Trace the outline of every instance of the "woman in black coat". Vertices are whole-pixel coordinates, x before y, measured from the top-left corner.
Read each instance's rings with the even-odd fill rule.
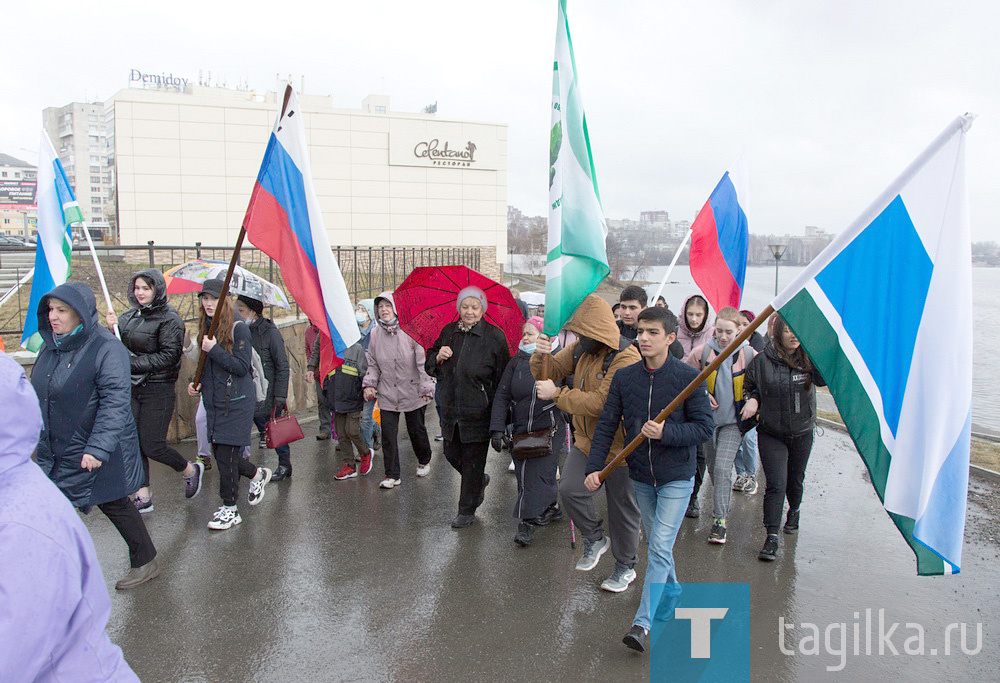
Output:
[[[803,496],[805,471],[811,451],[816,414],[815,386],[826,386],[823,378],[812,364],[794,333],[781,316],[775,315],[771,338],[762,354],[755,356],[748,369],[744,383],[744,390],[747,400],[740,415],[746,420],[759,412],[758,447],[766,479],[763,507],[767,537],[758,558],[767,561],[775,560],[779,544],[778,534],[784,502],[788,500],[789,508],[783,531],[787,534],[796,534],[799,528],[799,509]]]
[[[283,337],[278,329],[270,319],[262,317],[263,305],[261,301],[243,296],[238,296],[236,306],[237,311],[250,328],[253,348],[257,351],[268,383],[266,400],[257,404],[253,421],[258,430],[258,447],[262,449],[266,448],[266,425],[272,414],[280,415],[286,408],[289,373],[289,366]],[[291,476],[290,446],[286,444],[275,449],[279,464],[272,476],[272,481],[280,481]]]
[[[469,286],[460,292],[457,299],[459,320],[444,327],[438,339],[427,353],[425,368],[428,374],[439,381],[442,413],[441,425],[446,460],[461,474],[461,488],[457,515],[451,523],[452,528],[462,528],[473,524],[475,511],[484,499],[484,488],[490,481],[484,470],[490,441],[490,419],[494,393],[509,357],[507,342],[503,332],[483,319],[488,303],[482,289]]]
[[[202,392],[207,419],[207,435],[218,465],[222,505],[208,524],[209,529],[224,530],[242,522],[236,504],[240,475],[251,479],[248,495],[250,505],[257,505],[264,496],[264,489],[272,474],[269,469],[256,467],[241,456],[243,449],[250,445],[250,432],[256,405],[256,395],[252,374],[252,349],[251,334],[246,324],[237,318],[233,303],[222,294],[223,279],[206,280],[198,297],[202,310],[199,326],[199,340],[201,351],[207,354],[200,385],[188,384],[188,395],[197,396]],[[220,316],[215,338],[208,335],[214,316]]]
[[[39,332],[44,342],[32,371],[31,381],[40,401],[43,423],[36,459],[39,466],[75,506],[87,513],[95,505],[110,519],[128,545],[132,570],[115,585],[120,590],[134,587],[159,575],[155,548],[139,513],[128,497],[142,485],[143,472],[134,420],[130,406],[131,392],[128,352],[109,331],[99,326],[95,298],[89,287],[79,282],[69,282],[55,288],[41,299],[37,312]]]
[[[542,320],[535,316],[525,323],[518,353],[508,361],[494,398],[490,426],[493,449],[501,451],[503,434],[508,424],[512,424],[512,434],[516,435],[545,430],[552,435],[552,446],[547,456],[525,459],[513,458],[518,487],[518,495],[513,514],[520,522],[513,541],[524,548],[532,543],[535,526],[544,526],[563,517],[557,503],[556,472],[559,458],[565,447],[566,427],[561,414],[554,402],[537,399],[535,390],[536,382],[530,371],[530,359],[541,330]]]
[[[139,437],[144,471],[143,486],[135,493],[134,504],[141,513],[152,512],[153,506],[149,482],[149,459],[165,464],[182,475],[185,486],[185,497],[190,499],[200,493],[204,464],[190,462],[166,444],[166,437],[176,401],[175,384],[178,377],[183,344],[184,326],[178,314],[167,301],[166,282],[160,270],[151,268],[134,273],[128,288],[128,298],[132,307],[119,317],[109,310],[105,319],[110,328],[118,325],[122,342],[129,351],[132,391],[131,404]]]

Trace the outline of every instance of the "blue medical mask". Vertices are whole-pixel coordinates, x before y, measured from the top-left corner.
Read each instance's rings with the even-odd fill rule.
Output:
[[[534,354],[536,347],[536,343],[532,343],[528,344],[523,344],[523,343],[519,345],[519,349],[524,352],[530,354]]]
[[[358,324],[362,326],[366,324],[368,317],[366,313],[357,312],[356,315],[356,320]]]

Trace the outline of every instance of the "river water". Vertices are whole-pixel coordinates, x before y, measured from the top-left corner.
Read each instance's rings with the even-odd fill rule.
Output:
[[[970,326],[973,337],[973,429],[1000,433],[1000,383],[995,379],[1000,372],[1000,346],[996,342],[1000,329],[1000,268],[973,268],[973,320],[949,322],[948,311],[940,311],[941,329],[941,343],[945,344],[957,335],[968,334]],[[773,265],[747,268],[742,307],[757,312],[761,311],[772,300],[775,290],[775,270]],[[672,311],[677,312],[687,296],[698,291],[687,266],[677,265],[672,273],[669,282],[664,289],[664,295]],[[781,266],[778,273],[780,287],[787,286],[804,268],[800,266],[792,267]],[[652,297],[666,270],[666,266],[650,268],[642,274],[644,278],[658,283],[647,287]]]

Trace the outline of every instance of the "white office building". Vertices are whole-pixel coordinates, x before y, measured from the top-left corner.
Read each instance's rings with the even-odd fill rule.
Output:
[[[506,252],[507,186],[507,125],[442,119],[430,114],[393,112],[387,96],[368,96],[360,109],[336,109],[331,97],[299,95],[309,141],[314,183],[332,246],[443,246],[480,247],[483,266],[498,263]],[[104,104],[108,153],[115,193],[118,240],[124,244],[192,245],[221,246],[235,243],[280,103],[279,95],[177,83],[154,89],[127,88],[120,91]]]

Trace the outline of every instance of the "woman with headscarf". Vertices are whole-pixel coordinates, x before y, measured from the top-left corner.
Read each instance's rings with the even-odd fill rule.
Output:
[[[543,320],[536,316],[528,319],[524,326],[518,352],[507,363],[495,394],[491,415],[490,430],[492,446],[497,452],[501,451],[504,432],[508,424],[512,424],[512,433],[516,435],[545,430],[551,433],[551,447],[547,455],[526,459],[513,458],[513,463],[518,486],[518,493],[513,515],[520,521],[514,541],[523,548],[531,544],[536,526],[544,526],[563,517],[558,505],[556,475],[558,460],[565,446],[565,423],[554,402],[538,399],[536,395],[536,382],[530,371],[530,360],[543,327]]]
[[[381,418],[383,459],[385,468],[385,479],[378,485],[385,490],[401,485],[401,475],[397,436],[400,412],[404,415],[408,434],[418,462],[415,475],[422,477],[429,474],[432,453],[424,421],[425,408],[434,395],[434,382],[424,370],[425,353],[423,348],[400,328],[392,293],[387,290],[374,299],[377,318],[376,325],[372,331],[366,354],[367,369],[363,382],[363,397],[366,402],[378,399]]]
[[[143,471],[131,402],[132,394],[128,351],[109,331],[99,326],[94,293],[82,282],[69,282],[55,288],[41,299],[37,311],[39,332],[45,343],[33,367],[31,382],[39,398],[43,420],[43,429],[37,448],[37,463],[75,507],[86,513],[95,505],[109,518],[128,545],[131,569],[115,586],[120,590],[135,587],[159,575],[155,548],[139,512],[129,498],[143,483]]]
[[[441,385],[442,429],[445,459],[461,474],[461,488],[457,515],[451,523],[452,528],[466,528],[475,520],[475,511],[484,501],[484,490],[490,481],[485,472],[486,457],[490,443],[490,421],[494,395],[507,362],[510,356],[506,339],[502,331],[483,319],[488,306],[487,298],[480,288],[470,285],[459,292],[456,303],[460,319],[444,326],[436,342],[427,353],[426,368],[429,375],[435,376]]]
[[[110,309],[106,315],[106,322],[111,329],[118,324],[122,342],[129,351],[132,389],[131,404],[139,437],[144,471],[143,485],[134,495],[134,503],[141,514],[153,511],[152,495],[149,485],[149,459],[165,464],[181,475],[185,486],[185,497],[191,499],[201,491],[204,463],[188,461],[165,442],[176,401],[175,385],[179,374],[183,346],[184,326],[179,315],[168,302],[164,277],[158,269],[151,268],[137,272],[132,276],[127,295],[132,307],[119,317]]]

